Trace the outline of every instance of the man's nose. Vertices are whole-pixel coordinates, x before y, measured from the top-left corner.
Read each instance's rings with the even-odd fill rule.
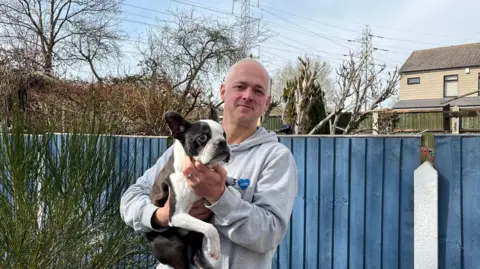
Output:
[[[244,100],[251,100],[253,99],[253,95],[254,93],[252,88],[250,87],[248,87],[247,90],[246,89],[243,93],[243,96],[242,96]]]

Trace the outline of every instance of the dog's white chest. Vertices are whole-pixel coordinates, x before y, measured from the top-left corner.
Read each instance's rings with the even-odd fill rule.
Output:
[[[184,209],[188,213],[192,206],[192,204],[199,200],[201,197],[197,196],[190,188],[187,181],[181,172],[177,172],[172,174],[170,179],[172,184],[173,192],[171,195],[175,195],[176,209],[184,213],[185,213]]]

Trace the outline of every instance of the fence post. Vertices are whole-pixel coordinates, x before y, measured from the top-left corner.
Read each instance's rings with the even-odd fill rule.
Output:
[[[378,135],[379,123],[378,124],[379,113],[377,112],[373,112],[372,115],[372,134],[374,135]]]
[[[452,134],[459,134],[460,126],[460,117],[458,116],[454,117],[453,117],[451,121],[451,126]],[[459,106],[453,106],[451,110],[452,111],[460,111]]]
[[[438,268],[438,182],[438,173],[430,162],[426,161],[414,171],[414,269],[421,269]]]

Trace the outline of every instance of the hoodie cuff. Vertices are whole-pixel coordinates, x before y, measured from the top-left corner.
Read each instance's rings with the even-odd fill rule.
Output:
[[[234,195],[229,189],[230,188],[225,188],[225,189],[222,195],[219,200],[217,200],[214,204],[210,204],[207,200],[205,203],[206,208],[210,209],[216,216],[222,219],[227,220],[228,220],[230,214],[233,214],[241,199],[240,197]]]
[[[141,218],[142,224],[153,231],[159,232],[163,232],[169,229],[167,228],[169,227],[162,227],[154,228],[152,224],[152,218],[155,213],[155,212],[159,207],[156,206],[150,203],[147,203],[144,208],[142,214]]]

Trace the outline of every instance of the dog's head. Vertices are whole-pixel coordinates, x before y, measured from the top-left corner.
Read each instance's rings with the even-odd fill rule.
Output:
[[[226,135],[222,126],[218,122],[211,120],[202,120],[192,123],[184,119],[182,116],[175,112],[167,112],[164,116],[166,122],[171,132],[173,138],[179,141],[183,147],[186,154],[194,159],[198,160],[205,165],[212,166],[221,161],[226,162],[230,161],[230,149],[226,141]]]

